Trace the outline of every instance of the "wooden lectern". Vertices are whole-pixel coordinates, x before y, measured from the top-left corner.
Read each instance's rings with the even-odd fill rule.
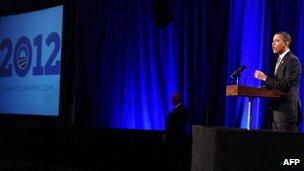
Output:
[[[264,88],[259,88],[246,86],[236,85],[229,85],[227,86],[226,87],[226,96],[242,96],[247,97],[249,98],[248,107],[247,127],[248,130],[250,130],[250,126],[252,109],[252,103],[254,98],[257,97],[276,98],[280,98],[283,94],[283,93],[277,90],[271,90]]]

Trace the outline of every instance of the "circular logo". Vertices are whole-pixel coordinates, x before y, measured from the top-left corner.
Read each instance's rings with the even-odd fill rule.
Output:
[[[23,77],[27,74],[29,70],[31,65],[32,55],[32,50],[30,42],[28,38],[26,37],[21,37],[18,41],[15,48],[14,55],[14,67],[16,72],[18,76]]]
[[[27,56],[27,49],[23,50],[20,48],[19,55],[17,57],[17,67],[21,70],[27,69],[26,68],[29,60]]]

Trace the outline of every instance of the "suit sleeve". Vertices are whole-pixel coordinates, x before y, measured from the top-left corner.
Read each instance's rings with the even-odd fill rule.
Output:
[[[301,70],[299,61],[295,58],[291,58],[285,69],[286,69],[285,74],[282,79],[275,78],[271,77],[267,77],[265,84],[266,88],[275,89],[285,92],[289,91],[291,87],[297,84],[299,79]]]

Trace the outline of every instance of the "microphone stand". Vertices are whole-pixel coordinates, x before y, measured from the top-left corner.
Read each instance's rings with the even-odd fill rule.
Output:
[[[232,78],[236,83],[236,85],[239,85],[239,80],[241,75],[239,74],[238,74],[234,76],[231,76]]]
[[[239,85],[239,79],[240,75],[236,77],[236,85]]]
[[[232,79],[236,81],[236,85],[239,85],[239,80],[241,75],[239,74],[247,68],[245,67],[247,66],[243,65],[239,67],[229,76],[232,78]]]

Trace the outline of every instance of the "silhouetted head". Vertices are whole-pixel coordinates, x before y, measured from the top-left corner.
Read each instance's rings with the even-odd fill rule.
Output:
[[[173,93],[171,100],[172,104],[175,106],[181,103],[182,101],[182,97],[181,93],[177,92]]]

